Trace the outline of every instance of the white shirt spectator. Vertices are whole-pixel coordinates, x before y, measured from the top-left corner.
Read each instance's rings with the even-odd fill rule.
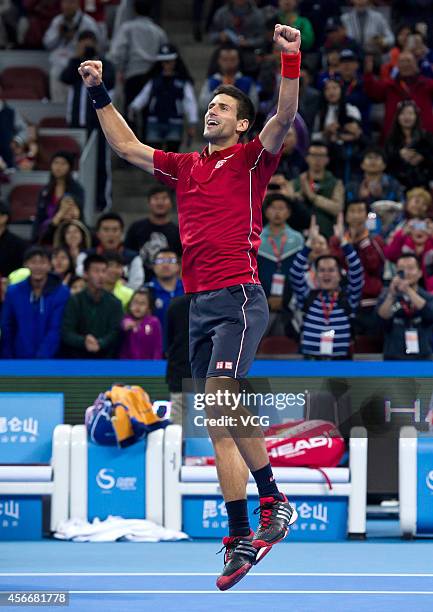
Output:
[[[378,37],[382,38],[384,46],[390,48],[394,43],[394,36],[384,16],[378,11],[368,8],[362,13],[355,9],[346,13],[341,16],[341,20],[347,31],[347,35],[354,39],[364,47],[368,48],[369,44],[373,38]]]

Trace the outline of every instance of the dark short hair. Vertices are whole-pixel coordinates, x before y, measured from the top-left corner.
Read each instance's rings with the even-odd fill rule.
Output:
[[[329,147],[327,143],[325,141],[321,140],[312,140],[309,145],[308,147],[308,151],[313,147],[324,148],[327,150],[328,156],[329,154]]]
[[[141,16],[149,16],[151,12],[152,4],[152,0],[134,0],[134,9],[137,14]]]
[[[155,195],[162,193],[167,193],[169,196],[171,200],[172,197],[172,193],[170,189],[169,188],[162,185],[155,185],[149,189],[146,195],[147,195],[147,199],[149,200]]]
[[[88,272],[92,264],[103,264],[107,265],[107,259],[105,256],[98,254],[94,253],[96,254],[92,254],[88,255],[84,261],[83,268],[84,268],[84,272]]]
[[[107,264],[115,262],[116,263],[120,265],[125,265],[125,259],[122,254],[116,251],[107,251],[109,252],[104,252],[104,256],[107,262]]]
[[[345,207],[345,213],[347,212],[351,205],[359,205],[361,204],[365,206],[366,212],[367,214],[369,211],[369,205],[366,201],[358,199],[347,200]]]
[[[323,254],[325,255],[321,255],[315,260],[314,265],[316,271],[318,270],[318,266],[321,261],[326,259],[330,259],[334,260],[337,266],[339,272],[341,275],[341,267],[338,258],[333,255],[329,254]]]
[[[386,159],[384,151],[382,148],[376,145],[375,145],[367,147],[363,152],[362,155],[362,161],[364,160],[367,155],[372,154],[376,155],[382,158],[382,159],[386,164]]]
[[[47,259],[49,262],[50,258],[49,252],[42,246],[35,245],[30,247],[24,252],[23,259],[23,263],[25,263],[31,259],[35,257],[41,257]]]
[[[69,262],[69,270],[72,271],[74,270],[74,266],[73,259],[68,249],[64,246],[59,245],[61,246],[56,247],[52,250],[50,254],[52,258],[61,252],[66,254],[67,257]]]
[[[248,129],[243,133],[247,133],[254,124],[255,116],[255,111],[253,103],[249,97],[237,87],[230,85],[219,85],[213,93],[213,97],[222,94],[227,95],[235,99],[237,103],[237,120],[247,119],[249,123]]]
[[[81,32],[80,32],[78,37],[78,41],[86,40],[87,39],[91,39],[96,42],[97,42],[97,37],[95,33],[93,31],[89,30],[85,30]]]
[[[276,201],[283,201],[286,205],[289,211],[291,212],[293,208],[294,204],[292,200],[285,195],[276,193],[273,193],[266,196],[263,202],[263,213]]]
[[[397,258],[396,263],[397,265],[399,261],[403,259],[408,259],[410,258],[415,260],[419,269],[421,269],[421,264],[420,260],[416,254],[414,253],[403,253]]]
[[[108,212],[103,214],[98,218],[96,226],[96,230],[97,232],[100,228],[100,227],[103,222],[108,220],[112,221],[116,221],[121,225],[122,231],[124,228],[124,223],[123,219],[118,213],[114,212]]]
[[[154,257],[154,262],[156,259],[156,258],[162,254],[167,253],[174,253],[178,261],[179,259],[179,257],[175,249],[172,249],[168,247],[164,247],[157,251],[157,252]]]

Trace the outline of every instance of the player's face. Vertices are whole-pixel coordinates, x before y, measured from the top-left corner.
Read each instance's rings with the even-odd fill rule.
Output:
[[[237,120],[237,100],[225,94],[217,94],[211,101],[208,106],[208,110],[205,116],[203,137],[209,142],[213,143],[231,138],[239,131],[245,131],[248,126],[248,119]]]
[[[339,285],[340,281],[340,275],[338,267],[336,262],[332,259],[327,259],[327,258],[320,261],[317,270],[317,276],[319,288],[324,290],[333,291],[337,289]]]

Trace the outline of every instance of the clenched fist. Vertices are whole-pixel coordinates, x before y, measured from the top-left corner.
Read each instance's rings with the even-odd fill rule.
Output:
[[[301,44],[301,34],[299,30],[286,25],[276,24],[275,26],[273,39],[280,47],[282,52],[295,54],[299,52]]]
[[[95,60],[89,60],[81,63],[78,71],[81,76],[86,87],[92,87],[100,85],[102,82],[102,62]]]

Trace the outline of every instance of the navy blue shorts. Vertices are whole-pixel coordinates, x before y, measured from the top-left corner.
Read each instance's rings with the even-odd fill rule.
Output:
[[[189,352],[193,379],[220,376],[227,376],[238,379],[245,378],[254,359],[260,341],[268,325],[269,311],[266,297],[261,284],[241,284],[212,291],[201,292],[193,295],[190,306],[189,325]]]

